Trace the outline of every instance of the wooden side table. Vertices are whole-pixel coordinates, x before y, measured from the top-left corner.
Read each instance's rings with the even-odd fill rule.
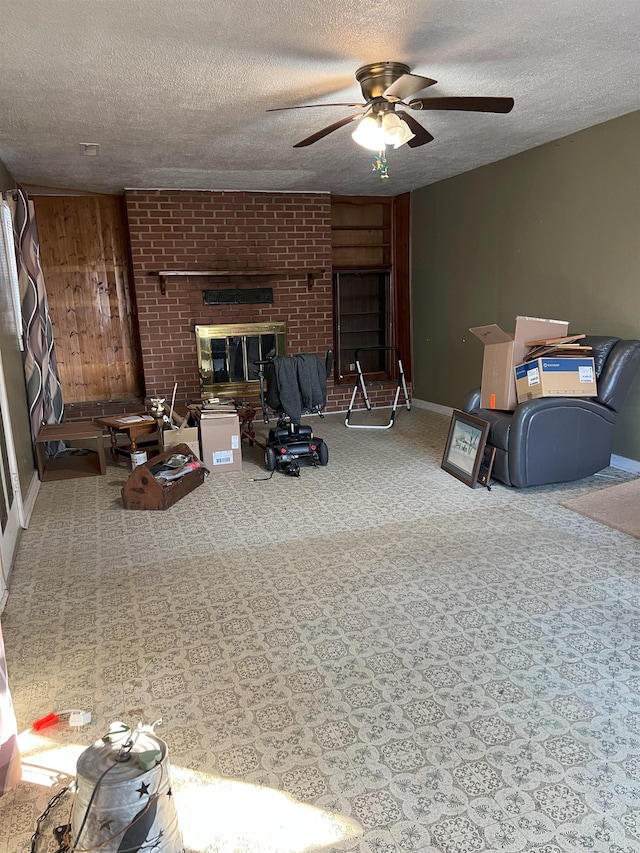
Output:
[[[253,421],[257,413],[256,407],[249,405],[239,407],[238,411],[241,439],[246,439],[251,447],[255,443],[257,443],[253,425]]]
[[[118,455],[121,454],[128,457],[138,449],[137,439],[144,435],[157,434],[163,422],[154,418],[150,418],[144,414],[132,414],[129,415],[97,417],[96,423],[108,428],[111,440],[111,454],[114,462],[118,462]],[[117,434],[125,434],[130,444],[125,448],[117,446]],[[157,447],[161,446],[159,441]]]
[[[93,421],[77,421],[57,424],[48,424],[41,427],[35,442],[35,453],[39,476],[41,482],[89,476],[103,475],[107,472],[103,440],[103,429]],[[45,443],[53,441],[96,441],[96,450],[86,454],[46,457]]]

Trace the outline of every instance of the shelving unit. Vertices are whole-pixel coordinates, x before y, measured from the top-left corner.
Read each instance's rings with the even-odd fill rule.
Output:
[[[355,373],[355,351],[362,347],[385,346],[388,333],[388,322],[387,309],[390,273],[383,270],[355,270],[335,273],[334,277],[337,299],[340,309],[337,325],[337,336],[339,356],[339,377]],[[363,353],[361,364],[363,371],[367,373],[384,373],[386,369],[385,355],[384,351]]]
[[[334,270],[346,267],[390,267],[392,260],[392,207],[388,199],[377,199],[365,201],[336,202],[332,204],[332,258]]]
[[[392,326],[392,307],[391,276],[394,260],[394,204],[392,198],[349,197],[332,201],[332,249],[335,313],[335,349],[336,381],[350,381],[355,372],[355,350],[364,347],[385,347],[396,339]],[[364,372],[385,378],[388,368],[384,351],[363,353],[361,364]]]

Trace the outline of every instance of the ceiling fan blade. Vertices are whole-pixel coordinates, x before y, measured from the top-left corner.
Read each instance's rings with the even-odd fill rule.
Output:
[[[357,103],[326,103],[291,106],[276,108],[271,108],[266,110],[267,112],[276,111],[292,110],[299,109],[319,107],[334,107],[338,106],[359,107],[363,107],[367,105],[363,103]]]
[[[410,115],[404,111],[396,110],[396,114],[406,123],[415,135],[412,139],[408,140],[407,145],[412,148],[420,146],[434,140],[434,137],[415,119]]]
[[[434,79],[408,73],[401,76],[384,91],[382,96],[391,102],[403,100],[409,96],[436,83]]]
[[[306,147],[312,144],[336,130],[355,120],[363,117],[362,113],[357,113],[342,119],[322,129],[298,143],[294,144],[294,148]]]
[[[509,113],[514,105],[514,99],[506,97],[434,97],[430,98],[413,99],[407,105],[410,109],[419,110],[452,110],[503,113]]]

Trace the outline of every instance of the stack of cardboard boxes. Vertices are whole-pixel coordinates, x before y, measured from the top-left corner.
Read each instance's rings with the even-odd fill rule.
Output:
[[[167,426],[162,432],[163,450],[167,450],[179,444],[187,444],[194,455],[202,461],[211,473],[242,470],[241,442],[239,420],[235,404],[231,400],[217,400],[190,404],[187,408],[186,415],[182,416],[173,411],[171,415],[173,426]]]
[[[199,424],[201,459],[212,473],[242,470],[241,438],[238,413],[234,403],[229,401],[218,400],[204,403],[195,409],[196,418]]]
[[[593,397],[597,395],[594,360],[585,353],[590,349],[576,343],[585,335],[568,335],[569,322],[520,316],[516,320],[514,334],[505,333],[498,325],[475,327],[469,330],[484,343],[484,351],[480,408],[513,411],[518,404],[527,400],[545,396]]]

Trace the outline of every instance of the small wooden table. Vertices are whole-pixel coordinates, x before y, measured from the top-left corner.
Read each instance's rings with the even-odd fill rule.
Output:
[[[111,440],[111,454],[114,461],[118,462],[118,454],[129,456],[138,450],[137,439],[142,436],[158,432],[161,421],[143,413],[127,415],[99,417],[95,419],[97,423],[108,428]],[[118,433],[127,435],[129,442],[129,446],[125,448],[117,447],[117,437]]]
[[[57,424],[48,424],[41,427],[35,442],[35,452],[38,471],[41,482],[89,476],[102,475],[106,474],[106,465],[103,440],[103,429],[93,421],[77,421]],[[68,455],[57,457],[46,457],[46,442],[81,440],[91,440],[96,442],[96,451],[81,455]]]
[[[241,439],[247,439],[250,446],[257,442],[253,425],[253,421],[257,413],[257,410],[253,405],[249,404],[238,408],[239,425],[240,427]]]

